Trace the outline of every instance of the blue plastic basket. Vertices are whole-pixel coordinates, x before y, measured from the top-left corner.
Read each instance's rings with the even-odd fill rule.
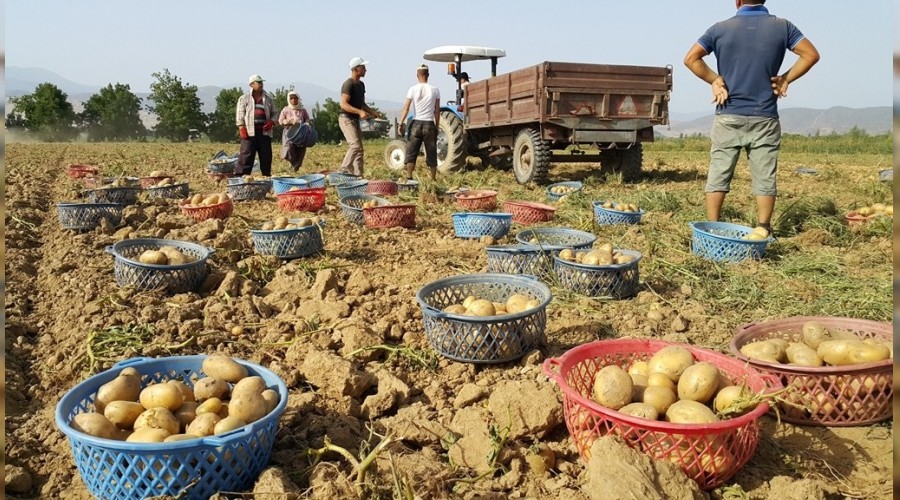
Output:
[[[114,226],[118,225],[121,220],[123,210],[125,205],[113,203],[57,203],[57,210],[60,223],[65,229],[80,231],[87,230],[91,230],[99,226],[102,219],[106,219],[110,225]]]
[[[272,187],[272,180],[258,180],[258,181],[231,183],[227,186],[227,191],[233,200],[257,200],[264,199]]]
[[[129,205],[137,203],[138,195],[142,189],[139,187],[113,187],[109,188],[102,188],[85,190],[84,193],[90,203],[115,203]]]
[[[403,181],[397,181],[398,193],[416,193],[419,188],[419,181],[410,179]]]
[[[571,248],[575,250],[589,250],[593,245],[597,238],[594,234],[578,230],[567,228],[533,228],[520,231],[516,236],[516,240],[520,243],[526,245],[534,245],[539,247],[548,252],[553,252],[561,250],[565,248]],[[532,240],[537,238],[537,243]]]
[[[322,223],[294,229],[268,230],[250,230],[256,253],[263,255],[273,255],[283,259],[292,259],[306,256],[323,251]],[[290,219],[290,223],[296,224],[300,219]]]
[[[326,187],[326,177],[324,174],[316,173],[312,173],[299,176],[298,178],[306,181],[308,186],[312,188]]]
[[[206,262],[215,250],[193,243],[175,240],[159,239],[131,239],[121,241],[106,247],[105,251],[115,257],[114,272],[117,284],[121,287],[131,286],[138,290],[149,290],[162,289],[171,293],[182,293],[198,289],[205,279],[208,273]],[[137,260],[145,250],[157,250],[163,246],[173,246],[194,261],[183,264],[171,265],[142,264]]]
[[[329,185],[336,186],[343,183],[353,181],[360,180],[360,177],[351,174],[340,172],[334,172],[326,174],[327,181]]]
[[[362,206],[366,201],[376,201],[380,207],[392,204],[389,200],[377,196],[362,194],[350,195],[340,199],[339,201],[344,218],[350,222],[360,225],[364,224],[364,216]]]
[[[208,164],[208,169],[210,172],[224,174],[232,174],[238,161],[237,157],[222,157],[211,160]]]
[[[293,187],[304,188],[310,187],[308,181],[299,177],[276,177],[272,179],[272,183],[274,194],[278,195],[288,191]]]
[[[184,199],[189,195],[190,191],[188,182],[181,182],[183,183],[154,187],[149,187],[145,189],[150,198],[171,199]]]
[[[640,223],[644,211],[640,210],[636,212],[630,212],[611,209],[602,207],[604,201],[592,201],[595,218],[595,222],[600,225],[627,224],[636,224]]]
[[[487,261],[487,273],[535,276],[541,279],[545,279],[553,274],[553,265],[552,256],[547,250],[535,245],[495,245],[486,247]]]
[[[550,289],[544,284],[533,278],[500,274],[470,274],[441,279],[425,285],[417,292],[416,299],[422,310],[425,333],[433,349],[445,357],[456,361],[476,363],[498,363],[516,360],[545,341],[546,308],[552,297]],[[539,300],[540,306],[518,313],[487,317],[475,317],[442,312],[444,308],[454,304],[462,304],[466,297],[473,296],[496,302],[506,302],[508,297],[517,293]]]
[[[718,262],[738,262],[749,258],[754,259],[760,259],[764,256],[767,245],[774,239],[770,238],[763,240],[744,240],[743,237],[752,232],[752,228],[735,224],[719,222],[689,222],[692,232],[692,252],[699,257]]]
[[[356,180],[335,185],[338,194],[338,198],[341,199],[351,195],[359,195],[366,194],[366,190],[368,185],[368,180]]]
[[[579,181],[567,181],[563,182],[560,182],[549,185],[546,190],[548,200],[553,201],[557,201],[564,196],[568,196],[576,193],[581,191],[583,187],[583,183]],[[552,193],[551,189],[555,187],[572,187],[577,189],[571,193],[562,194]]]
[[[639,269],[638,264],[642,257],[641,252],[629,250],[616,250],[616,252],[634,257],[634,260],[627,263],[602,266],[587,265],[568,261],[559,257],[558,255],[554,256],[554,269],[562,286],[579,294],[591,297],[607,297],[619,299],[630,297],[636,293],[639,285]]]
[[[507,235],[512,224],[512,214],[506,213],[487,213],[468,212],[464,213],[452,213],[452,220],[456,237],[465,238],[479,238],[486,235],[499,239]]]
[[[93,437],[71,428],[70,421],[78,414],[93,411],[93,402],[100,386],[116,378],[123,368],[133,367],[142,375],[142,387],[167,380],[180,380],[190,387],[202,376],[202,363],[206,355],[153,358],[135,358],[120,362],[111,369],[91,377],[77,385],[65,394],[56,407],[55,416],[56,425],[68,437],[78,471],[90,492],[98,499],[111,500],[118,499],[127,500],[166,495],[190,499],[206,499],[220,491],[240,491],[250,489],[269,461],[276,437],[279,418],[286,408],[288,394],[286,385],[277,375],[262,366],[236,359],[238,363],[246,367],[250,376],[261,376],[267,387],[279,393],[279,401],[275,409],[258,421],[226,433],[192,440],[163,443],[134,443]]]

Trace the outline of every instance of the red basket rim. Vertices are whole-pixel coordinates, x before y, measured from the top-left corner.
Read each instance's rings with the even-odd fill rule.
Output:
[[[387,205],[382,205],[373,207],[369,207],[361,208],[363,210],[370,210],[391,209],[406,208],[413,207],[417,206],[414,204],[391,204]]]
[[[555,207],[536,202],[522,201],[509,200],[504,202],[505,206],[507,204],[515,206],[519,206],[523,207],[554,212],[558,209]]]
[[[852,322],[876,332],[888,330],[893,338],[893,325],[889,323],[870,320],[841,317],[798,316],[775,320],[744,324],[736,328],[737,332],[729,344],[729,348],[734,356],[740,360],[762,369],[801,375],[849,375],[866,373],[893,366],[894,359],[890,358],[880,361],[848,365],[813,367],[807,367],[777,363],[771,363],[749,358],[740,352],[740,348],[747,344],[749,340],[754,339],[761,333],[776,327],[786,327],[795,329],[799,331],[806,322],[815,320],[821,322],[826,326],[837,323]]]
[[[99,172],[99,167],[90,165],[82,164],[71,164],[67,166],[67,170],[89,171],[94,172]]]
[[[454,193],[454,197],[458,200],[475,200],[497,196],[498,192],[491,190],[468,190],[466,191],[458,191]],[[462,197],[463,193],[467,196]]]
[[[181,200],[179,204],[182,209],[188,211],[206,209],[214,208],[229,204],[233,202],[231,195],[229,193],[227,201],[212,205],[208,205],[195,207],[191,207],[185,206],[191,202],[191,198],[186,198]]]
[[[320,194],[324,196],[326,193],[326,188],[322,187],[318,187],[316,188],[301,188],[293,190],[280,193],[275,196],[280,197],[285,197],[301,195]]]
[[[589,357],[587,353],[599,346],[603,346],[606,353],[619,352],[623,353],[656,352],[664,347],[673,346],[683,347],[693,354],[701,353],[706,357],[714,357],[717,368],[723,370],[723,364],[735,371],[743,372],[749,384],[752,378],[761,389],[750,387],[752,391],[781,389],[782,384],[772,376],[759,372],[755,368],[719,352],[690,345],[647,339],[615,339],[613,340],[601,340],[583,344],[566,352],[558,358],[548,358],[544,363],[544,373],[560,387],[564,394],[583,406],[608,418],[653,431],[691,435],[705,434],[711,431],[727,431],[739,428],[759,418],[769,410],[769,405],[763,402],[751,411],[739,416],[714,423],[702,424],[678,424],[635,417],[601,406],[592,400],[583,396],[569,386],[562,371]]]

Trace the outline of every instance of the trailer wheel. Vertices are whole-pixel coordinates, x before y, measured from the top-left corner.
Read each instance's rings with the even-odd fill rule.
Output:
[[[438,131],[437,144],[438,163],[437,170],[442,173],[446,173],[462,169],[466,165],[467,153],[467,143],[463,123],[457,115],[449,111],[442,111],[440,117],[440,126]]]
[[[531,182],[540,184],[546,181],[550,164],[550,151],[549,144],[541,138],[538,131],[527,127],[519,132],[514,143],[512,159],[512,163],[517,182],[524,184]]]
[[[620,172],[624,182],[632,183],[640,181],[643,156],[642,144],[637,144],[628,149],[617,149],[605,150],[601,152],[601,171],[610,172]]]
[[[405,165],[405,151],[406,143],[402,140],[393,140],[385,146],[384,155],[386,166],[392,170],[402,170]]]

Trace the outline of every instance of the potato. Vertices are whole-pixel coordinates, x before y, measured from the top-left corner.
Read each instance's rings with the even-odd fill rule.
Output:
[[[537,308],[541,305],[541,301],[537,299],[530,299],[526,304],[526,311],[528,310]]]
[[[847,355],[847,359],[848,363],[852,364],[876,362],[889,359],[890,355],[890,351],[887,347],[880,345],[871,345],[863,343],[858,346],[850,350]]]
[[[145,409],[140,403],[131,401],[113,401],[106,405],[103,415],[111,422],[121,429],[128,429],[133,428],[135,421]]]
[[[645,403],[637,402],[635,403],[631,403],[617,410],[628,415],[651,420],[658,420],[659,413],[654,406]]]
[[[134,423],[134,431],[147,427],[166,430],[170,434],[177,434],[180,430],[180,423],[171,411],[163,407],[155,407],[143,411],[137,418]]]
[[[824,340],[818,346],[817,353],[824,362],[830,365],[837,366],[851,364],[849,360],[849,352],[859,346],[864,345],[861,340]]]
[[[818,356],[817,352],[805,343],[792,343],[786,350],[786,355],[789,362],[794,365],[801,366],[814,367],[823,365],[823,360]]]
[[[567,248],[562,250],[561,250],[558,255],[562,259],[569,261],[574,261],[575,259],[575,254],[574,250]]]
[[[613,365],[603,367],[594,376],[592,392],[593,398],[597,403],[605,407],[613,409],[619,409],[631,402],[633,383],[630,375],[623,368]]]
[[[289,223],[289,219],[285,216],[280,216],[275,219],[274,224],[274,228],[277,230],[284,229],[287,225]]]
[[[184,401],[184,396],[179,388],[169,383],[159,383],[148,386],[142,390],[139,397],[141,405],[147,409],[163,407],[171,411],[173,411],[180,407]]]
[[[167,245],[160,247],[159,251],[165,255],[167,259],[167,264],[172,265],[179,265],[187,263],[192,262],[192,259],[187,256],[175,247]]]
[[[222,434],[241,427],[242,427],[248,424],[241,419],[231,416],[230,416],[220,420],[220,421],[215,424],[214,429],[214,434]]]
[[[198,415],[188,426],[185,432],[191,434],[201,437],[213,435],[215,424],[221,419],[216,413],[204,413]]]
[[[710,408],[701,403],[691,400],[679,400],[672,404],[667,410],[665,416],[665,420],[672,423],[681,424],[697,424],[714,423],[718,421],[715,415]]]
[[[654,354],[648,362],[649,369],[651,373],[658,372],[664,373],[674,382],[678,382],[681,375],[687,367],[694,363],[694,359],[690,352],[686,348],[675,346],[666,346]]]
[[[751,359],[772,363],[779,363],[779,358],[783,355],[783,351],[781,350],[779,345],[770,342],[766,340],[767,341],[757,341],[746,344],[740,348],[740,352],[747,357]]]
[[[102,414],[90,412],[80,413],[74,416],[70,423],[71,427],[76,430],[95,437],[110,439],[115,439],[119,434],[119,430],[114,423]]]
[[[466,308],[460,304],[453,304],[443,309],[443,311],[448,313],[455,314],[462,314],[466,312]]]
[[[167,265],[169,261],[166,255],[160,251],[154,250],[147,250],[142,252],[138,258],[139,262],[144,264],[163,265]]]
[[[649,364],[645,361],[636,361],[629,367],[628,372],[629,374],[633,375],[637,373],[648,377],[650,372],[649,371]]]
[[[649,386],[644,390],[640,402],[647,404],[656,409],[658,416],[665,415],[670,406],[677,401],[677,397],[674,391],[664,386]]]
[[[162,172],[158,170],[154,170],[153,172],[152,170],[148,176],[149,177],[162,177],[163,175],[163,173]]]
[[[472,312],[477,316],[483,317],[496,315],[496,312],[492,302],[488,300],[484,299],[478,299],[471,302],[469,306],[468,305],[468,310]]]
[[[244,378],[234,386],[231,399],[228,406],[229,416],[235,417],[246,423],[251,423],[265,416],[268,412],[267,408],[268,404],[261,394],[266,390],[264,381],[258,376]]]
[[[190,440],[195,439],[199,439],[200,436],[198,436],[191,434],[183,433],[185,434],[177,434],[171,435],[165,438],[162,442],[174,442]]]
[[[801,341],[813,349],[817,349],[821,342],[827,340],[832,340],[832,333],[820,322],[814,320],[808,321],[803,324],[801,334]]]
[[[196,411],[199,406],[199,403],[192,401],[186,401],[175,411],[172,413],[179,422],[181,429],[185,429],[196,417],[197,415]]]
[[[202,371],[208,376],[220,379],[230,383],[236,383],[240,380],[248,376],[248,371],[246,367],[240,364],[229,357],[220,355],[210,355],[202,363]]]
[[[191,402],[195,401],[193,390],[188,385],[181,381],[177,380],[170,380],[165,383],[167,383],[178,389],[181,393],[183,397],[183,402]]]
[[[196,194],[190,198],[190,204],[193,205],[199,205],[203,202],[204,198],[202,194],[198,193]]]
[[[744,385],[731,385],[721,388],[716,394],[714,399],[713,406],[716,412],[720,413],[733,404],[736,400],[749,397],[752,395],[751,391]]]
[[[278,392],[272,389],[267,389],[261,393],[261,394],[266,404],[267,409],[266,414],[267,414],[274,410],[277,406],[279,402],[280,398]]]
[[[229,388],[228,384],[223,380],[213,377],[204,377],[195,382],[194,389],[195,401],[202,402],[211,398],[217,398],[221,399],[228,394]]]
[[[220,203],[219,194],[212,194],[205,197],[199,205],[207,206],[216,205]]]
[[[196,413],[198,415],[205,413],[214,413],[218,414],[221,410],[223,406],[223,402],[218,398],[214,397],[204,401],[197,406]]]
[[[470,295],[465,298],[463,302],[463,306],[467,309],[468,309],[471,303],[478,299],[475,297]]]
[[[506,305],[506,309],[510,314],[514,314],[523,311],[527,309],[526,305],[531,298],[527,296],[522,294],[513,294],[507,298],[505,305]]]
[[[663,372],[652,372],[648,377],[647,386],[659,386],[664,387],[670,390],[674,393],[677,388],[676,384]]]
[[[137,370],[129,367],[122,370],[116,378],[104,384],[99,388],[94,401],[94,406],[97,413],[103,413],[106,404],[113,401],[137,401],[141,390],[141,377]]]
[[[163,429],[148,427],[137,429],[127,437],[126,442],[155,443],[164,442],[172,433],[169,432]]]
[[[720,374],[718,368],[710,362],[700,362],[692,365],[686,368],[679,379],[677,386],[677,393],[680,400],[692,400],[705,404],[712,399],[718,389],[720,381]]]
[[[269,231],[274,230],[274,224],[271,222],[266,222],[262,225],[261,230],[264,231]]]

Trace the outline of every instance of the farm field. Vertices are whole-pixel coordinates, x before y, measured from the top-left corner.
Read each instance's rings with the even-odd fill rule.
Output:
[[[327,452],[317,464],[306,452],[330,442],[363,457],[387,435],[396,441],[383,448],[367,477],[366,491],[383,498],[493,498],[591,499],[591,476],[564,424],[560,389],[542,373],[542,361],[598,339],[649,338],[692,344],[725,353],[738,326],[792,316],[845,316],[886,322],[892,320],[892,221],[884,217],[850,229],[842,219],[846,211],[874,203],[893,204],[890,185],[878,182],[878,171],[892,166],[890,154],[781,153],[775,240],[763,260],[721,265],[692,256],[689,222],[704,220],[703,195],[708,152],[645,149],[643,181],[628,185],[585,164],[554,165],[551,181],[581,180],[584,191],[558,203],[555,220],[538,226],[563,226],[595,233],[599,241],[642,252],[638,294],[625,300],[587,299],[550,283],[554,296],[548,308],[545,345],[516,362],[493,365],[461,364],[436,355],[426,339],[416,291],[436,279],[486,270],[485,244],[454,238],[450,214],[459,210],[439,194],[451,185],[495,189],[502,200],[547,201],[544,188],[516,185],[512,173],[483,167],[472,157],[468,172],[441,176],[434,187],[424,181],[417,198],[403,198],[417,204],[416,229],[366,229],[343,220],[334,188],[328,188],[323,254],[285,262],[255,254],[249,232],[280,214],[273,195],[264,200],[235,202],[234,213],[225,220],[195,223],[181,215],[176,201],[142,201],[126,209],[121,226],[77,234],[61,228],[54,203],[74,200],[82,185],[66,176],[67,164],[96,164],[104,175],[146,175],[156,169],[190,182],[191,194],[221,192],[226,188],[206,175],[206,163],[218,150],[235,151],[236,144],[41,144],[6,145],[5,281],[6,289],[6,472],[31,485],[7,498],[91,498],[76,469],[68,442],[53,420],[58,400],[80,381],[127,358],[222,353],[264,365],[279,375],[289,386],[288,410],[282,415],[270,464],[293,482],[302,498],[353,498],[355,474],[345,456]],[[709,493],[714,498],[891,498],[893,485],[893,421],[846,428],[797,426],[766,415],[756,455],[726,485]],[[106,247],[127,238],[163,238],[192,241],[215,249],[210,276],[200,292],[171,295],[118,288]],[[746,163],[741,161],[722,220],[753,226],[755,213]],[[647,212],[640,225],[596,226],[590,206],[595,199],[633,203]],[[302,173],[338,168],[346,148],[321,144],[309,150]],[[395,178],[382,161],[383,141],[365,143],[367,178]],[[529,457],[551,451],[556,463],[542,471]],[[256,492],[275,492],[278,481],[261,479]],[[289,175],[286,161],[275,158],[273,175]],[[816,176],[796,174],[799,165],[816,169]],[[516,224],[503,241],[515,243]]]

